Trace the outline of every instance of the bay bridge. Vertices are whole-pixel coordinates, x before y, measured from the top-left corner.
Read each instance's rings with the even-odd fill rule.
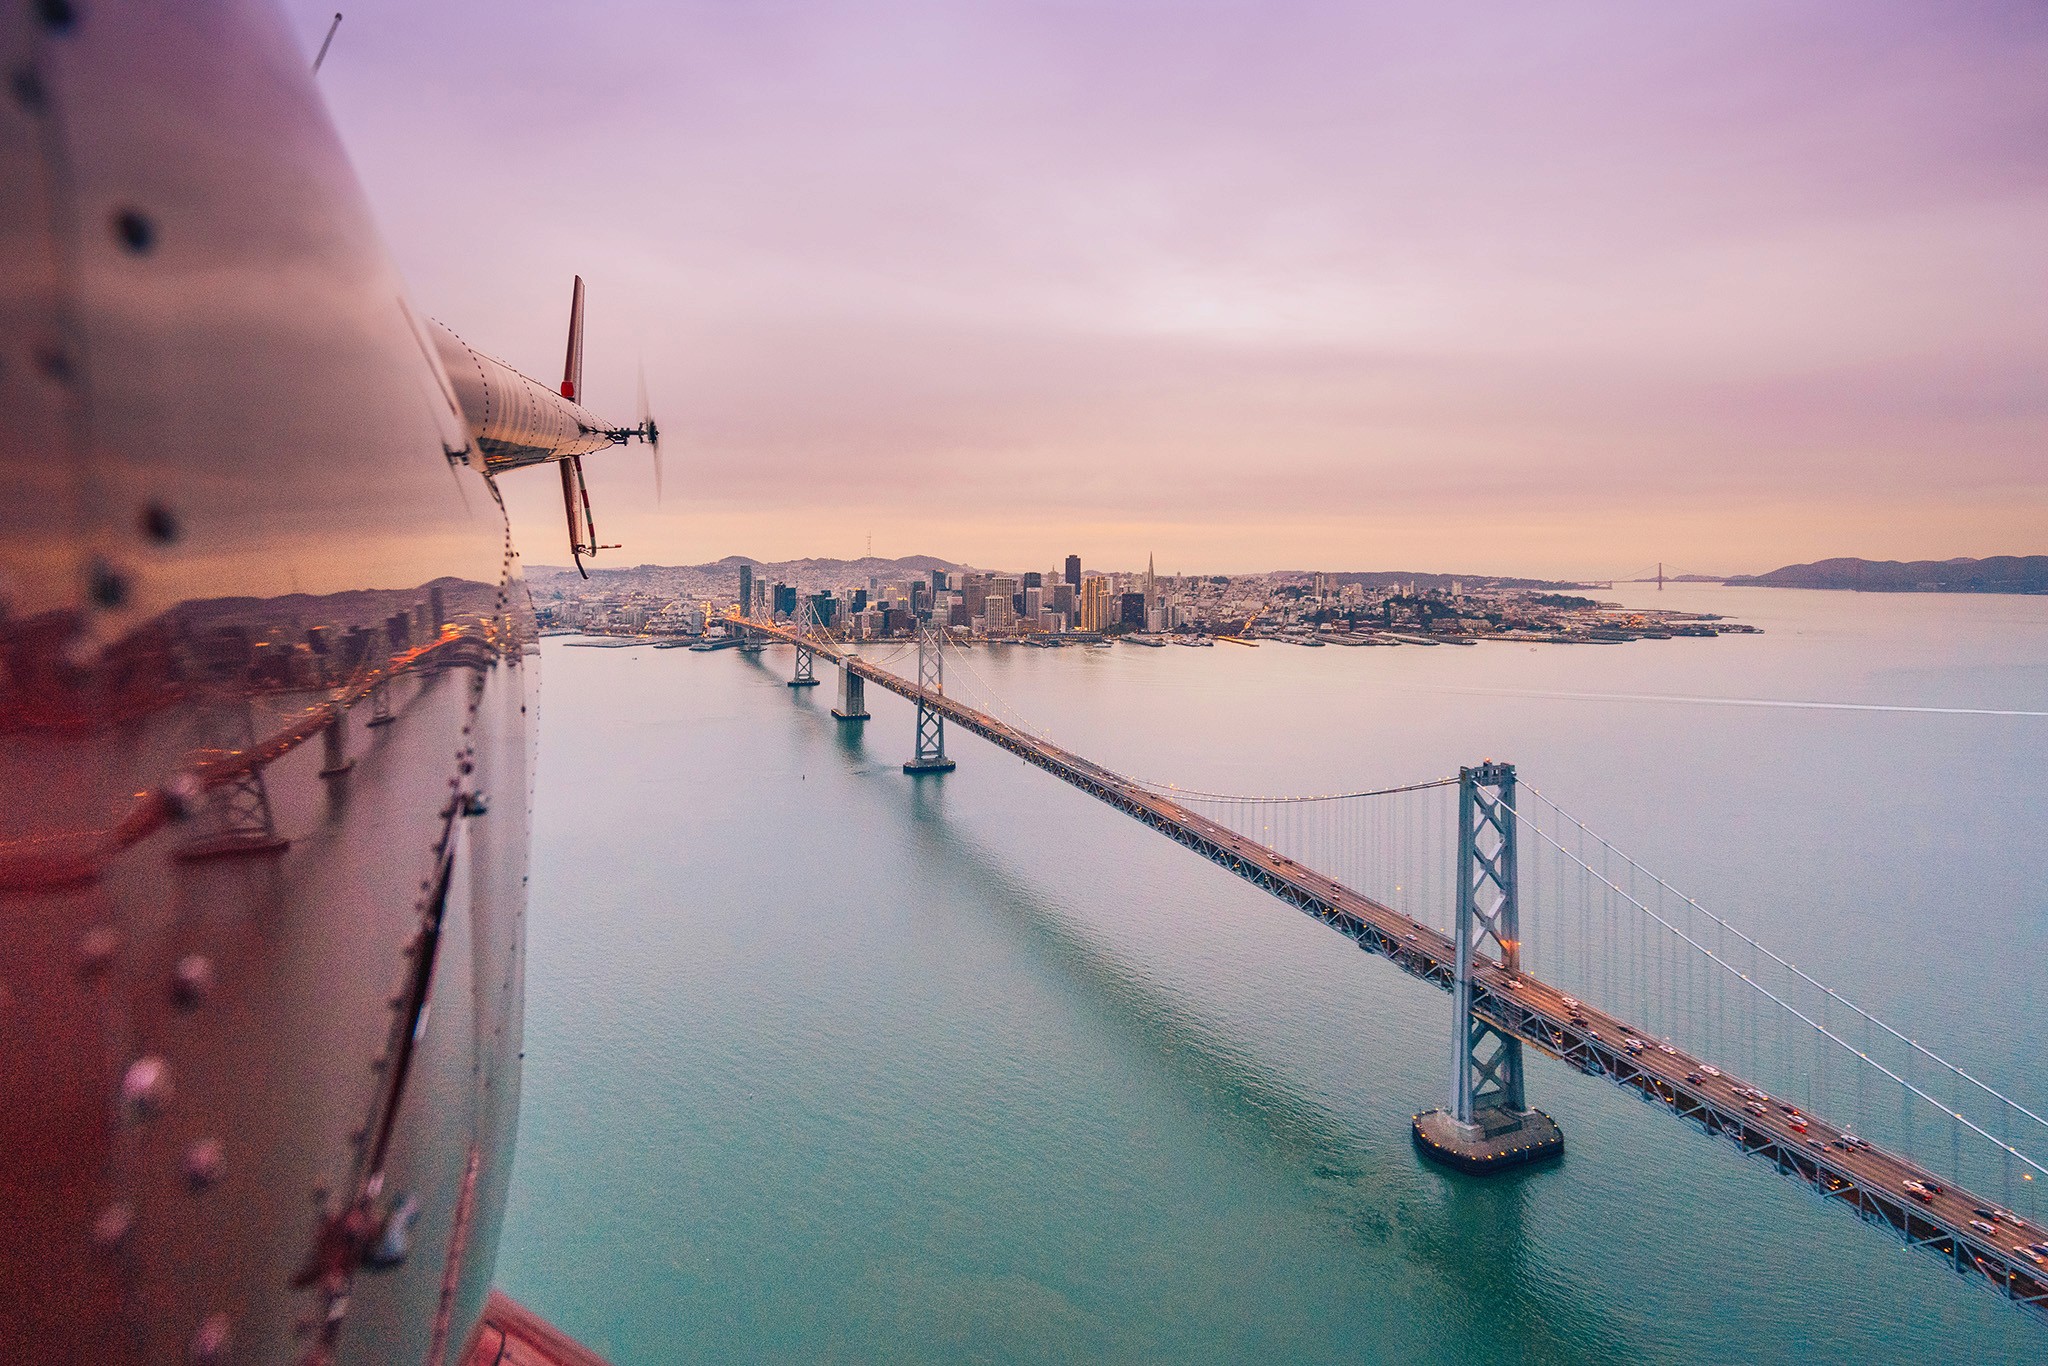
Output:
[[[1558,1157],[1566,1140],[1554,1120],[1528,1103],[1524,1049],[1534,1049],[1724,1140],[1736,1151],[2048,1319],[2048,1228],[2036,1216],[2047,1168],[2019,1144],[2048,1152],[2048,1119],[1888,1025],[1624,855],[1523,781],[1512,764],[1486,760],[1433,780],[1364,792],[1266,797],[1193,791],[1120,774],[946,692],[944,631],[920,632],[915,680],[893,672],[825,632],[808,612],[794,626],[730,613],[725,625],[743,638],[795,647],[793,687],[816,686],[819,658],[839,668],[838,719],[865,722],[869,682],[912,702],[917,716],[908,774],[946,772],[945,726],[959,727],[1111,806],[1453,996],[1445,1104],[1414,1116],[1412,1138],[1424,1157],[1465,1172],[1486,1173]]]

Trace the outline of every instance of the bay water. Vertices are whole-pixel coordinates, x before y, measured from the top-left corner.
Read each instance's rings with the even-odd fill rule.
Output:
[[[953,774],[910,779],[911,707],[872,687],[866,724],[834,721],[835,684],[789,689],[790,654],[583,648],[543,642],[522,1128],[498,1271],[502,1286],[616,1361],[2037,1362],[2048,1360],[2048,1319],[2029,1315],[1616,1087],[1534,1057],[1529,1096],[1564,1128],[1560,1165],[1481,1181],[1423,1166],[1409,1142],[1410,1115],[1444,1101],[1449,999],[1109,808],[956,729]],[[2048,599],[1623,585],[1603,598],[1723,613],[1764,633],[1603,646],[978,650],[949,655],[948,690],[1118,771],[1220,792],[1307,793],[1387,787],[1497,758],[1643,863],[1935,1050],[2041,1111],[2048,1106],[2048,879]]]

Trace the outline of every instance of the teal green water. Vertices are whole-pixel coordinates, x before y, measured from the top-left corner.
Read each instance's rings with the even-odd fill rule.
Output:
[[[1561,1166],[1482,1182],[1422,1167],[1409,1147],[1409,1115],[1439,1101],[1448,1049],[1448,1000],[1153,833],[965,734],[948,737],[960,769],[940,779],[906,779],[910,708],[871,689],[865,731],[832,721],[833,685],[793,693],[786,655],[569,648],[544,643],[522,1135],[498,1269],[502,1286],[618,1361],[2010,1361],[2048,1360],[2048,1321],[2033,1319],[1617,1089],[1537,1059],[1530,1092],[1568,1135]],[[1612,647],[974,651],[949,679],[969,701],[984,686],[1057,741],[1121,770],[1226,791],[1330,791],[1434,776],[1497,757],[1634,854],[1938,1048],[2041,1108],[2048,926],[2041,857],[2048,716],[1754,706],[1668,699],[1785,700],[2048,713],[2048,600],[1689,589],[1661,598],[1753,620],[1767,635]]]

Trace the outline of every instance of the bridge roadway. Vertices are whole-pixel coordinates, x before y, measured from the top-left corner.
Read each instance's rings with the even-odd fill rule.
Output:
[[[1959,1273],[1979,1275],[2005,1297],[2048,1316],[2048,1258],[2029,1252],[2028,1245],[2048,1243],[2048,1229],[2004,1211],[1987,1221],[1975,1211],[1997,1209],[1906,1158],[1851,1138],[1849,1131],[1763,1093],[1725,1070],[1667,1044],[1588,1003],[1568,1004],[1572,997],[1524,972],[1512,977],[1495,959],[1476,957],[1473,1014],[1587,1075],[1602,1076],[1732,1144],[1819,1195],[1949,1261]],[[787,627],[734,616],[729,624],[790,645],[802,644],[872,683],[916,703],[1134,818],[1329,926],[1407,972],[1450,992],[1456,970],[1452,938],[1116,773],[937,692],[931,693],[828,640],[805,638]],[[1925,1201],[1908,1193],[1907,1181],[1918,1181],[1932,1193]],[[1629,1038],[1644,1043],[1640,1053],[1629,1050]]]

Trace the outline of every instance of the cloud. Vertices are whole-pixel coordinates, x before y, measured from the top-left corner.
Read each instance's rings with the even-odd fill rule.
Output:
[[[1476,568],[1472,519],[1483,511],[1490,568],[1592,573],[1656,559],[1753,569],[1834,552],[1903,557],[2038,550],[2048,366],[2048,86],[2048,12],[2026,5],[1041,4],[589,4],[568,24],[541,5],[357,10],[321,78],[419,304],[517,366],[548,373],[573,271],[592,282],[588,389],[599,408],[630,417],[635,353],[643,357],[682,493],[651,511],[638,457],[593,461],[601,529],[645,560],[838,552],[880,523],[916,550],[991,563],[1047,562],[1082,535],[1171,538],[1191,568],[1350,562],[1374,545],[1399,545],[1417,567]],[[560,512],[515,493],[528,550],[552,549]]]

